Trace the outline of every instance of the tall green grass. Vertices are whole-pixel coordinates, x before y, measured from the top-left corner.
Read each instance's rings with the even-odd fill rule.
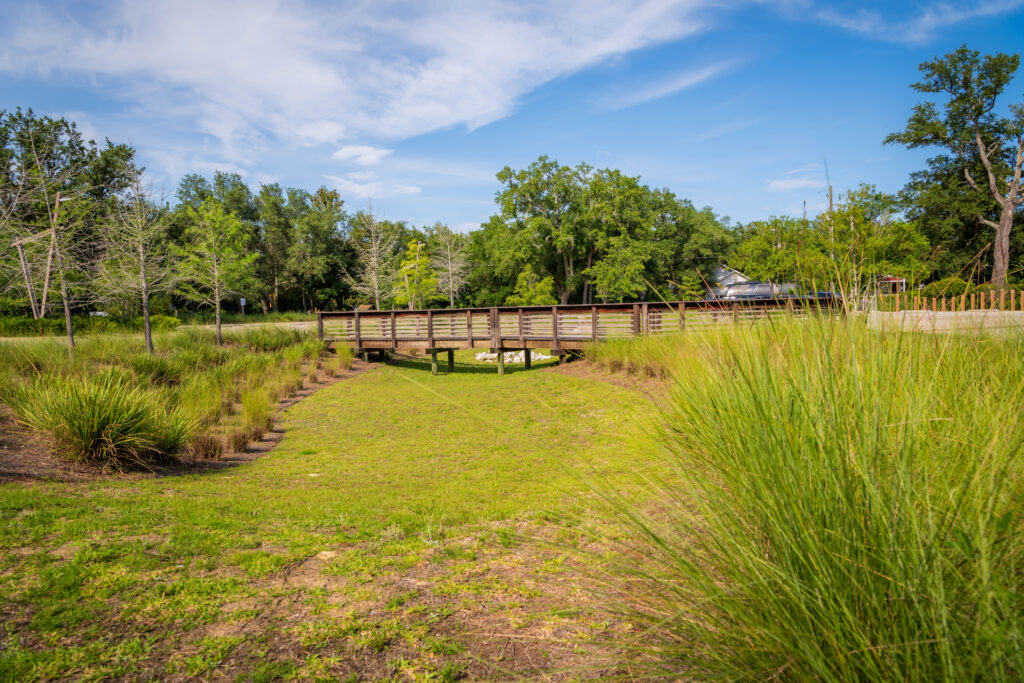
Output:
[[[255,327],[225,334],[225,346],[217,346],[213,331],[191,330],[156,335],[157,354],[145,354],[140,338],[104,336],[85,338],[72,359],[61,344],[48,340],[0,345],[0,400],[8,404],[24,428],[49,437],[69,457],[117,468],[145,465],[174,456],[191,439],[203,437],[189,447],[190,455],[218,452],[210,444],[221,437],[200,430],[219,430],[219,424],[241,411],[244,431],[255,438],[271,427],[275,400],[302,387],[302,368],[310,363],[312,377],[324,345],[308,331]]]
[[[61,451],[74,460],[98,463],[110,468],[143,467],[171,456],[181,449],[197,427],[183,412],[172,407],[162,394],[139,387],[125,372],[103,371],[94,375],[45,375],[17,387],[6,400],[22,423],[28,428],[51,437]]]
[[[613,564],[622,581],[618,600],[631,618],[642,624],[652,673],[735,680],[902,680],[925,681],[1018,680],[1024,677],[1024,430],[1021,420],[1024,346],[1019,339],[996,341],[964,337],[878,333],[854,321],[795,321],[606,347],[600,360],[611,367],[654,366],[672,376],[661,412],[659,434],[674,465],[672,478],[653,484],[657,505],[641,510],[606,490],[627,541]]]

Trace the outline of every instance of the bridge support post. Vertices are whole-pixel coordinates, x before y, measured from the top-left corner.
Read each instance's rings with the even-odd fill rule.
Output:
[[[524,351],[524,359],[525,369],[531,369],[531,350],[527,347]]]
[[[497,357],[498,375],[505,375],[505,370],[504,349],[500,347],[497,350]]]
[[[432,375],[436,376],[438,373],[438,366],[437,349],[430,349],[431,359],[431,369]]]
[[[447,349],[447,372],[450,374],[454,373],[454,349]]]

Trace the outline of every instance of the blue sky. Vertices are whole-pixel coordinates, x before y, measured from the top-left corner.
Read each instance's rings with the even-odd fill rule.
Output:
[[[881,145],[886,134],[900,128],[919,95],[910,90],[920,62],[965,44],[985,52],[1017,52],[1024,43],[1024,0],[984,0],[942,3],[756,2],[565,0],[558,2],[359,2],[333,3],[191,0],[32,2],[0,0],[0,109],[20,106],[75,119],[89,136],[134,144],[155,183],[170,192],[185,172],[239,171],[253,187],[265,181],[314,189],[321,184],[337,188],[352,210],[369,206],[382,217],[471,229],[494,212],[495,173],[504,166],[523,167],[543,153],[564,163],[618,168],[743,223],[777,214],[818,213],[827,201],[825,163],[837,192],[868,182],[896,192],[928,153]],[[1021,102],[1024,74],[1013,85],[1010,100]]]

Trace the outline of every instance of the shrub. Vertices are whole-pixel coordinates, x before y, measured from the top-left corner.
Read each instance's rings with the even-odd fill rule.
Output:
[[[150,315],[150,321],[151,329],[155,331],[170,331],[175,329],[181,324],[181,320],[175,317],[162,315]],[[140,329],[142,325],[142,321],[140,317],[139,322]]]
[[[231,433],[228,439],[232,451],[238,453],[244,452],[247,450],[250,438],[250,433],[247,431],[238,430]]]
[[[953,276],[930,283],[917,293],[918,295],[929,298],[936,297],[958,297],[968,291],[969,283],[958,277]]]
[[[172,409],[161,395],[138,387],[124,373],[108,371],[90,376],[46,376],[18,388],[9,399],[9,404],[20,422],[31,430],[52,437],[62,452],[74,460],[86,461],[117,469],[125,467],[147,467],[154,462],[172,456],[184,445],[194,430],[194,423],[177,410]]]
[[[180,380],[182,367],[168,358],[146,353],[129,356],[127,363],[134,373],[148,382],[159,384],[169,384],[176,383]]]
[[[625,582],[621,606],[656,639],[658,673],[700,679],[757,680],[1018,680],[1024,672],[1024,523],[1018,502],[1024,498],[1024,428],[1017,415],[1024,391],[1020,339],[995,344],[968,337],[877,333],[858,322],[797,322],[680,336],[663,345],[662,367],[674,368],[675,385],[663,407],[661,437],[672,456],[672,472],[652,494],[658,506],[642,509],[609,493],[631,541],[619,557]]]
[[[257,388],[244,392],[241,397],[244,418],[248,427],[254,430],[260,430],[258,438],[273,427],[273,405],[265,389]]]
[[[194,460],[204,460],[219,459],[223,451],[223,442],[219,437],[206,433],[195,436],[188,444],[187,451],[190,457]]]

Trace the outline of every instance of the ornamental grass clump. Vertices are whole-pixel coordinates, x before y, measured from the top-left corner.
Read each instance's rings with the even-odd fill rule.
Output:
[[[670,345],[646,346],[644,356],[660,347],[660,366],[672,369],[672,386],[661,409],[660,435],[673,464],[673,473],[651,487],[656,505],[642,509],[605,490],[628,541],[616,556],[620,608],[646,628],[638,656],[658,675],[735,680],[894,680],[917,681],[1018,680],[1024,676],[1024,429],[1020,416],[1024,381],[1022,340],[880,333],[856,321],[793,321],[676,337]]]
[[[109,469],[146,468],[170,459],[183,447],[195,430],[195,422],[172,407],[161,393],[139,387],[127,372],[104,371],[91,375],[51,375],[17,386],[6,399],[19,422],[32,431],[52,438],[59,450],[71,459],[98,464]]]

